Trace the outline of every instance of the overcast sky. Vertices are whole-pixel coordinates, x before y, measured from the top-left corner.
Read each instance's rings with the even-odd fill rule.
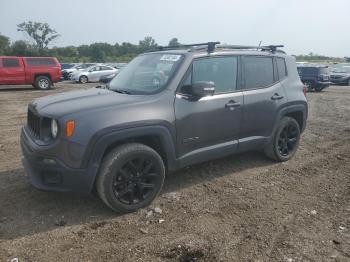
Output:
[[[177,37],[181,43],[189,43],[215,41],[231,44],[257,45],[261,39],[263,44],[284,44],[287,52],[291,54],[306,54],[310,52],[339,57],[350,56],[350,0],[223,0],[123,0],[0,0],[0,33],[10,37],[12,41],[24,38],[23,34],[16,31],[16,24],[29,20],[49,23],[51,27],[61,34],[60,38],[55,41],[54,45],[59,46],[87,44],[98,42],[118,43],[125,42],[137,43],[146,36],[152,36],[159,45],[166,45],[172,37]]]

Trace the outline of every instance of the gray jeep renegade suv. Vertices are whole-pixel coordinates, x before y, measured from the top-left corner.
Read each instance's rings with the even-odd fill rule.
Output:
[[[165,174],[186,166],[235,153],[251,150],[263,150],[267,156],[277,161],[287,161],[296,153],[301,133],[305,127],[308,109],[304,87],[299,78],[294,58],[273,46],[223,46],[216,42],[210,42],[205,44],[189,45],[172,48],[162,48],[140,55],[130,62],[107,86],[58,94],[37,99],[28,106],[28,120],[21,133],[21,142],[24,167],[34,186],[42,190],[71,191],[86,194],[95,188],[102,201],[117,212],[130,212],[150,204],[161,190],[165,178]]]

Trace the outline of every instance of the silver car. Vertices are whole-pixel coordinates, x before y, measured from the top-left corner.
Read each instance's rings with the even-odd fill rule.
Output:
[[[110,75],[114,73],[117,73],[118,70],[112,67],[103,65],[95,65],[83,70],[78,70],[72,73],[71,78],[71,80],[82,83],[93,82],[98,82],[101,77],[103,76]]]

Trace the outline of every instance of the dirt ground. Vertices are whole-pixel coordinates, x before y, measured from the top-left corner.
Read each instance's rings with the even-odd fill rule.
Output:
[[[16,257],[21,261],[289,261],[350,261],[350,86],[333,86],[320,93],[308,93],[310,115],[306,131],[303,135],[298,153],[290,162],[277,163],[267,160],[261,153],[251,153],[236,155],[194,166],[177,172],[166,179],[164,191],[150,207],[132,214],[117,215],[112,212],[95,196],[83,197],[72,195],[38,191],[31,186],[22,167],[19,140],[20,129],[26,120],[26,105],[35,98],[51,94],[90,86],[66,83],[59,83],[54,90],[44,92],[34,90],[29,87],[5,89],[0,90],[0,261],[8,261]]]

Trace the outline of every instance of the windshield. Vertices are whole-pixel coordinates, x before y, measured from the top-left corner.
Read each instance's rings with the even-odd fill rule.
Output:
[[[117,91],[125,91],[131,94],[149,94],[154,93],[166,86],[169,80],[173,75],[175,70],[180,62],[182,55],[170,54],[156,54],[151,54],[141,55],[132,60],[109,84],[109,89]]]

